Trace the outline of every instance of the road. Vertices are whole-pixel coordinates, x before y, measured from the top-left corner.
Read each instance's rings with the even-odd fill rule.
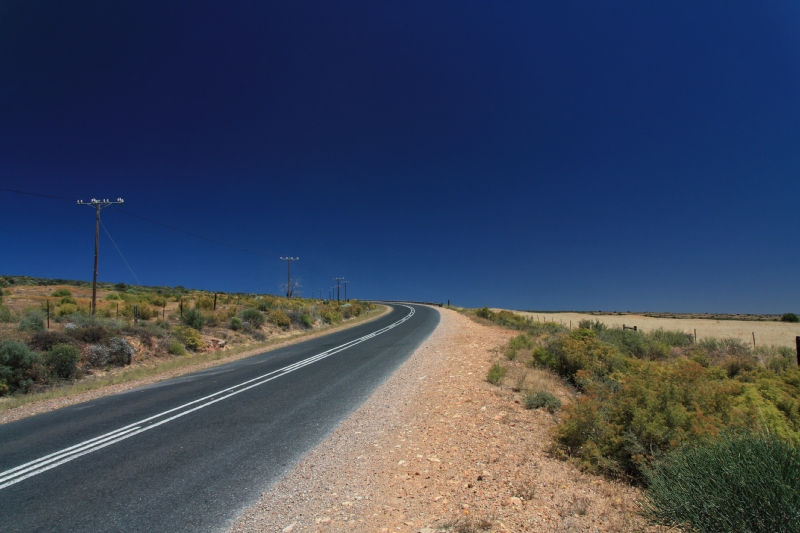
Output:
[[[226,529],[235,517],[363,403],[380,384],[397,369],[438,325],[439,312],[426,306],[392,305],[392,311],[379,319],[349,329],[259,355],[0,426],[0,533],[73,531],[132,532],[220,531]]]

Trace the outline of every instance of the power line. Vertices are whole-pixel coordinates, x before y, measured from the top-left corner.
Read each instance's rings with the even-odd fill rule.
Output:
[[[11,192],[19,194],[34,196],[47,198],[63,200],[68,201],[72,201],[72,200],[65,198],[55,196],[39,194],[11,189],[4,188],[0,188],[0,191]]]
[[[240,247],[222,242],[186,231],[160,222],[155,221],[127,211],[118,208],[114,210],[126,215],[140,219],[159,226],[203,240],[234,249],[265,257],[271,257],[268,255],[263,253]]]
[[[135,274],[127,261],[119,248],[111,236],[104,224],[101,221],[101,226],[106,233],[109,238],[128,268],[140,287],[142,287],[142,284],[138,278]]]

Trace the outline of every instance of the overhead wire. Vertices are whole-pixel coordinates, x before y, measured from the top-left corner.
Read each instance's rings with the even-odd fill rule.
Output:
[[[139,279],[136,275],[132,269],[124,256],[105,226],[101,220],[100,224],[103,229],[109,238],[123,260],[140,287],[143,286]]]

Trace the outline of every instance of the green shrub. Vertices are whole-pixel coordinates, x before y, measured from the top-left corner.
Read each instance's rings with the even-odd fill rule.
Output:
[[[74,344],[75,340],[71,337],[60,332],[49,330],[34,333],[27,343],[30,348],[37,351],[46,352],[56,345],[59,344]]]
[[[499,385],[502,379],[507,372],[507,368],[503,367],[500,363],[494,363],[489,369],[487,375],[487,380],[490,384]]]
[[[112,301],[117,301],[121,300],[121,298],[119,294],[115,293],[111,293],[107,295],[106,294],[105,300]]]
[[[230,326],[229,324],[230,329],[234,331],[238,331],[242,329],[243,325],[241,319],[237,317],[232,317],[230,321]]]
[[[252,329],[259,329],[263,325],[265,321],[265,317],[261,312],[256,309],[252,308],[246,308],[241,311],[238,315],[244,325],[245,324],[249,325]]]
[[[195,302],[195,308],[203,310],[213,310],[214,306],[214,298],[210,295],[205,294],[198,297]]]
[[[519,336],[514,337],[509,340],[508,347],[514,349],[527,349],[529,350],[533,348],[534,344],[532,340],[529,336],[522,332]]]
[[[537,347],[532,352],[532,359],[530,362],[529,366],[534,366],[553,369],[556,364],[555,356],[550,351],[543,347]]]
[[[593,330],[583,329],[576,329],[567,336],[557,339],[552,345],[550,351],[553,355],[552,369],[570,382],[581,386],[583,381],[590,377],[594,379],[601,379],[618,370],[622,370],[626,364],[625,359],[619,352],[615,346],[600,341]],[[585,371],[585,375],[579,376],[579,371]]]
[[[18,390],[27,391],[37,377],[36,366],[41,363],[39,354],[30,350],[25,344],[17,341],[7,340],[0,342],[0,393],[13,392]]]
[[[189,349],[193,351],[200,351],[206,346],[198,330],[194,328],[186,326],[176,326],[172,331],[177,338]]]
[[[485,305],[484,307],[477,310],[476,314],[478,317],[491,320],[495,315],[496,314],[487,307]]]
[[[795,323],[800,322],[800,318],[797,314],[793,313],[786,313],[781,316],[781,321]]]
[[[68,303],[62,305],[58,307],[56,314],[59,317],[63,317],[71,315],[77,313],[78,309],[77,305]]]
[[[47,351],[46,359],[47,365],[55,376],[62,379],[70,379],[74,377],[77,371],[77,364],[80,358],[80,351],[72,344],[63,343],[55,345]]]
[[[70,304],[77,305],[77,300],[74,298],[70,296],[65,296],[65,297],[60,298],[59,305]]]
[[[12,322],[12,316],[9,308],[4,305],[0,305],[0,323],[8,323]]]
[[[205,322],[205,318],[203,314],[196,308],[190,309],[185,309],[180,319],[183,324],[200,332]]]
[[[274,309],[269,312],[268,320],[273,324],[277,326],[282,328],[286,328],[290,327],[291,323],[291,318],[282,310],[278,309]]]
[[[341,322],[342,318],[341,314],[337,312],[332,310],[327,310],[329,311],[324,311],[321,315],[321,317],[325,323],[332,324]]]
[[[60,298],[65,297],[71,298],[73,296],[72,295],[71,291],[65,288],[64,288],[54,291],[51,295],[51,296]]]
[[[185,346],[180,342],[176,341],[171,341],[168,346],[168,352],[173,355],[182,356],[186,354]]]
[[[800,531],[800,449],[779,440],[773,436],[744,435],[726,436],[696,447],[686,447],[675,450],[652,468],[645,470],[647,485],[643,507],[644,514],[654,523],[700,533],[771,533]]]
[[[98,324],[91,324],[83,327],[65,328],[65,330],[69,336],[86,343],[101,343],[110,337],[110,331],[103,326]]]
[[[305,327],[309,328],[313,327],[314,323],[314,319],[310,316],[307,314],[303,314],[299,317],[301,322]]]
[[[130,364],[135,351],[123,337],[112,337],[108,342],[108,352],[109,356],[108,363],[117,366],[124,366]]]
[[[45,329],[43,312],[38,311],[27,311],[22,317],[18,326],[18,330],[33,332],[41,331]]]
[[[544,408],[551,413],[554,413],[561,408],[561,401],[552,394],[545,391],[526,392],[524,399],[524,405],[526,409],[535,409]]]
[[[583,370],[579,378],[586,393],[565,408],[565,415],[556,431],[556,443],[566,455],[574,457],[589,470],[640,478],[642,466],[660,457],[668,451],[685,443],[697,443],[714,436],[721,430],[737,423],[734,406],[737,396],[745,390],[745,385],[728,379],[722,369],[706,368],[686,359],[678,359],[671,363],[650,362],[630,360],[624,372],[615,373],[611,379],[598,379]],[[745,425],[749,422],[741,415],[738,424]]]
[[[149,320],[155,316],[157,316],[157,312],[153,310],[150,306],[144,303],[140,303],[136,305],[138,306],[138,311],[139,319],[144,320]]]

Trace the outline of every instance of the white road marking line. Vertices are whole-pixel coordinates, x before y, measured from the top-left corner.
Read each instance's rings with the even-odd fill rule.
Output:
[[[412,307],[403,305],[410,310],[409,314],[386,327],[311,357],[193,401],[152,416],[124,427],[53,453],[0,473],[0,490],[82,456],[154,428],[245,391],[261,385],[294,371],[341,352],[351,347],[366,341],[394,328],[408,320],[416,313]],[[158,422],[149,423],[176,411],[182,411]],[[186,410],[182,409],[199,403],[201,404]]]

